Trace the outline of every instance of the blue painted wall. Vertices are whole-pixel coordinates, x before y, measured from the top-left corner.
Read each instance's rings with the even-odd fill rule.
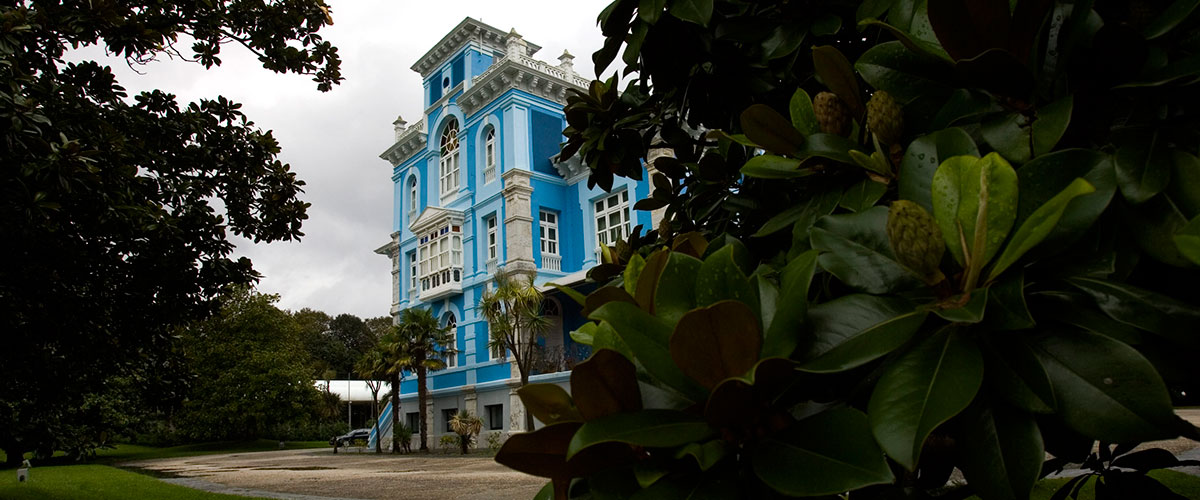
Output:
[[[550,161],[551,156],[558,154],[560,148],[560,144],[564,139],[562,135],[564,121],[561,115],[557,116],[535,109],[531,113],[531,123],[532,141],[531,160],[535,171],[551,175],[558,175],[557,171]]]
[[[500,263],[507,261],[504,219],[508,215],[501,192],[503,172],[513,169],[531,170],[534,193],[530,199],[535,262],[541,265],[538,213],[544,209],[557,213],[562,273],[542,272],[537,282],[545,282],[582,269],[594,258],[595,226],[592,210],[593,200],[604,195],[598,190],[586,188],[586,182],[568,185],[548,158],[558,153],[564,121],[559,103],[512,88],[465,117],[457,104],[458,95],[449,97],[447,105],[427,110],[427,147],[393,169],[395,229],[400,231],[400,307],[430,307],[440,321],[449,309],[457,318],[457,367],[429,373],[429,386],[434,390],[506,380],[510,377],[510,363],[490,360],[488,328],[475,307],[491,277],[486,272],[487,247],[485,217],[495,216],[498,222]],[[461,196],[448,207],[463,211],[463,293],[429,304],[408,300],[408,286],[412,278],[407,257],[417,250],[418,243],[410,231],[408,179],[416,174],[420,182],[418,216],[427,206],[440,206],[438,179],[438,150],[442,121],[447,112],[458,116],[460,133],[460,162]],[[425,81],[427,107],[442,98],[442,78],[451,77],[451,88],[486,71],[495,62],[491,56],[470,48],[459,52]],[[488,183],[483,182],[485,128],[496,127],[496,181]],[[572,300],[559,296],[563,312],[563,339],[566,346],[575,345],[568,334],[586,321]],[[614,189],[630,189],[630,204],[650,191],[648,180],[636,182],[620,179]],[[416,393],[416,377],[409,374],[401,385],[401,393],[408,397]],[[631,210],[631,228],[641,223],[649,227],[650,214]],[[506,116],[511,124],[515,115],[522,137],[514,137],[515,131],[504,128]],[[528,161],[521,164],[505,164],[505,158],[527,156]]]

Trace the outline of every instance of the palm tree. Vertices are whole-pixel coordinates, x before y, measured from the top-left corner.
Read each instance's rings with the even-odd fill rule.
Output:
[[[490,346],[497,349],[503,349],[512,353],[513,361],[518,367],[521,387],[528,384],[531,368],[536,355],[538,346],[537,341],[550,326],[550,320],[542,316],[543,295],[534,285],[531,277],[526,281],[504,274],[498,274],[496,280],[497,285],[495,290],[483,294],[478,306],[488,322],[490,334]],[[525,431],[533,430],[533,416],[528,410],[525,414]]]
[[[406,344],[405,355],[398,358],[399,364],[416,373],[418,389],[420,451],[428,453],[429,449],[427,444],[428,426],[425,409],[428,398],[426,383],[427,370],[438,370],[446,367],[446,362],[443,356],[450,356],[456,353],[452,343],[453,337],[450,333],[450,328],[440,325],[430,309],[410,308],[402,313],[399,329],[400,333]]]
[[[481,432],[483,423],[481,418],[472,414],[469,410],[459,410],[459,412],[451,419],[450,424],[452,430],[459,435],[461,451],[463,455],[467,454],[472,440]]]
[[[384,344],[384,338],[381,338],[378,343],[366,352],[355,364],[355,372],[365,379],[372,394],[372,413],[376,415],[377,429],[383,428],[378,422],[379,413],[378,402],[381,385],[378,380],[387,379],[391,380],[392,376],[388,369],[389,365],[387,356],[388,350]],[[393,436],[395,436],[395,426],[396,420],[395,415],[398,401],[393,400]],[[375,453],[382,453],[381,444],[381,439],[376,439]],[[398,381],[392,386],[392,393],[397,394]]]

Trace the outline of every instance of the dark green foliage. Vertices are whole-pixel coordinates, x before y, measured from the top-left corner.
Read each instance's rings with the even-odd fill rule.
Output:
[[[12,457],[33,449],[86,451],[103,442],[141,412],[177,403],[182,395],[180,358],[172,349],[171,328],[214,313],[215,299],[226,285],[252,283],[257,277],[248,259],[231,260],[227,231],[257,242],[299,239],[308,204],[299,199],[303,184],[277,157],[279,145],[271,133],[260,130],[240,112],[241,105],[220,97],[183,105],[161,90],[129,96],[108,69],[93,62],[66,63],[62,56],[73,46],[98,45],[137,64],[164,55],[182,56],[176,40],[193,38],[192,58],[207,66],[216,65],[221,44],[234,41],[259,55],[265,69],[312,75],[322,91],[341,81],[337,51],[315,33],[329,21],[321,0],[289,1],[156,2],[12,1],[0,7],[0,231],[0,303],[6,347],[0,358],[0,445]]]
[[[835,495],[850,491],[850,498],[1029,498],[1047,452],[1055,464],[1084,461],[1096,441],[1122,444],[1087,460],[1114,498],[1170,496],[1143,470],[1177,465],[1167,453],[1125,454],[1139,442],[1182,436],[1200,440],[1200,430],[1175,416],[1168,387],[1200,390],[1200,378],[1186,360],[1199,356],[1196,247],[1200,118],[1193,95],[1200,80],[1200,22],[1186,0],[1158,13],[1146,5],[1039,0],[810,2],[664,1],[615,0],[598,19],[608,42],[593,58],[601,70],[626,46],[622,58],[637,77],[619,97],[612,79],[570,99],[563,157],[582,154],[597,185],[609,186],[613,175],[635,176],[625,159],[657,154],[654,192],[639,209],[664,209],[667,220],[654,231],[617,246],[618,256],[590,275],[603,285],[583,300],[590,323],[572,334],[598,351],[572,374],[572,394],[525,390],[526,404],[553,418],[545,427],[501,450],[497,461],[551,479],[556,496],[686,498],[698,491],[717,498]],[[969,484],[946,486],[953,468],[962,469]]]
[[[275,297],[240,289],[226,297],[220,312],[214,317],[186,328],[181,333],[183,349],[190,369],[191,391],[174,420],[181,434],[192,441],[209,441],[266,437],[283,438],[314,421],[339,421],[341,401],[335,394],[321,393],[314,386],[308,372],[308,359],[299,340],[299,328],[289,315],[274,306]]]

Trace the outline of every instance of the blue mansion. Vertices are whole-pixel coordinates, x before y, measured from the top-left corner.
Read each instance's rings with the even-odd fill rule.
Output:
[[[449,430],[448,418],[462,408],[482,417],[484,433],[523,431],[524,409],[515,393],[518,382],[517,369],[502,350],[489,349],[489,327],[476,305],[499,271],[532,276],[539,286],[550,282],[583,286],[585,271],[597,263],[599,246],[627,237],[634,226],[654,227],[651,214],[631,210],[635,201],[648,195],[649,183],[618,179],[611,192],[587,188],[588,169],[577,160],[557,162],[565,121],[562,109],[568,89],[584,90],[590,82],[573,71],[571,54],[564,52],[556,66],[531,57],[541,48],[512,31],[508,33],[467,17],[411,67],[424,79],[424,112],[419,122],[409,126],[402,118],[395,121],[395,142],[379,156],[392,166],[394,206],[391,242],[375,251],[392,259],[392,317],[407,308],[430,308],[444,325],[452,325],[456,354],[448,359],[448,368],[429,374],[430,401],[426,408],[432,447]],[[532,381],[566,384],[570,366],[586,352],[572,341],[568,333],[584,322],[576,303],[548,288],[544,310],[554,323],[545,337]],[[419,411],[415,376],[401,382],[401,419],[415,430]]]

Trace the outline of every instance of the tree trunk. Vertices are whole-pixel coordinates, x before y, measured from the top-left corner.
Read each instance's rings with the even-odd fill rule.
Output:
[[[427,442],[427,428],[426,408],[428,396],[426,386],[426,369],[423,365],[423,359],[416,366],[418,382],[419,410],[419,424],[420,444],[419,451],[429,454],[429,448]]]
[[[400,378],[398,373],[391,375],[392,393],[391,397],[392,409],[391,416],[393,433],[392,440],[392,454],[400,453],[399,436],[399,422],[400,404],[399,400],[400,384]],[[381,453],[380,444],[381,439],[377,439],[377,453]]]
[[[534,417],[527,407],[525,410],[525,426],[526,432],[532,432],[534,429]],[[521,374],[521,387],[526,386],[529,382],[529,375],[527,370],[520,370]]]
[[[459,435],[460,438],[461,454],[465,456],[468,452],[469,443],[470,435]]]

